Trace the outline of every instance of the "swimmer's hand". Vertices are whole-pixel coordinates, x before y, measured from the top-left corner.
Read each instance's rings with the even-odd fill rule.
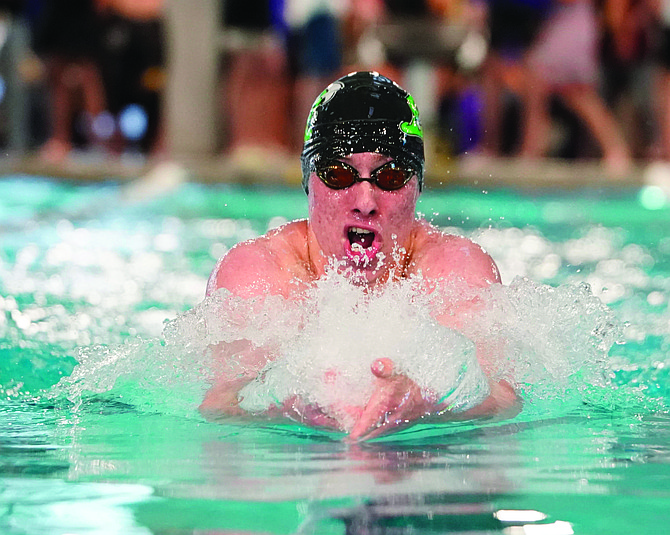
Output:
[[[246,378],[235,381],[221,382],[209,390],[199,408],[201,414],[210,421],[214,421],[236,417],[247,417],[252,416],[239,406],[243,398],[240,394],[240,390],[250,381]],[[341,425],[333,418],[327,414],[317,405],[308,403],[298,396],[292,396],[280,404],[270,406],[263,416],[267,418],[287,418],[306,425],[326,428],[333,430],[341,430]]]
[[[395,373],[393,362],[387,358],[381,358],[374,361],[370,368],[375,378],[375,390],[369,400],[347,438],[348,441],[357,441],[371,439],[395,429],[409,425],[424,416],[430,413],[434,403],[426,401],[420,388],[416,383],[404,375]]]
[[[495,416],[501,418],[511,418],[521,410],[521,400],[510,385],[506,381],[490,382],[491,394],[479,405],[465,412],[454,414],[443,411],[444,407],[425,397],[425,392],[413,381],[404,375],[395,373],[393,362],[386,357],[374,361],[371,367],[376,383],[374,392],[351,431],[346,440],[353,442],[371,439],[398,429],[412,425],[424,417],[435,416],[440,420],[453,420]]]
[[[244,379],[221,381],[208,390],[202,403],[199,408],[200,413],[208,420],[217,420],[223,417],[230,416],[241,416],[246,413],[239,406],[240,400],[238,393],[243,386],[249,382],[249,379],[243,378]]]
[[[341,431],[341,424],[334,418],[322,410],[318,405],[307,402],[299,396],[295,395],[287,399],[279,406],[274,406],[269,409],[268,414],[272,416],[282,416],[305,425],[320,427],[332,430]]]

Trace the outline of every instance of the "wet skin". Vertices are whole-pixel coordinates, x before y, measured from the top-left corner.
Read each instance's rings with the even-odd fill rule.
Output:
[[[313,172],[309,181],[308,220],[292,222],[259,238],[239,244],[220,259],[209,280],[207,294],[223,287],[242,298],[272,294],[299,299],[302,291],[325,273],[329,261],[333,258],[345,264],[345,271],[354,283],[370,287],[387,282],[391,272],[397,277],[406,277],[420,272],[427,281],[447,281],[459,278],[472,288],[482,288],[501,281],[493,259],[478,246],[465,238],[444,234],[423,220],[415,219],[415,209],[419,194],[418,181],[415,176],[399,190],[385,192],[369,181],[362,181],[342,190],[329,189]],[[405,376],[395,372],[393,361],[385,358],[376,360],[371,367],[375,389],[367,404],[356,413],[357,420],[348,436],[348,440],[361,440],[375,437],[441,411],[433,400],[425,399],[418,385]],[[223,414],[241,414],[236,393],[254,377],[230,380],[223,377],[209,390],[200,409],[203,413],[213,417]],[[515,414],[519,409],[519,400],[508,383],[491,381],[491,395],[479,406],[457,417]],[[318,407],[309,406],[298,399],[291,399],[273,411],[313,425],[339,428],[339,424]],[[392,158],[378,153],[359,153],[340,159],[356,169],[365,178]],[[259,371],[274,356],[269,348],[250,348],[243,356],[248,369]],[[445,326],[458,329],[458,308],[453,308],[437,318]],[[486,362],[494,350],[477,344],[477,355],[486,371]],[[453,419],[456,415],[441,414],[441,419]],[[220,351],[221,358],[225,359],[225,351]]]
[[[311,180],[308,194],[310,241],[316,245],[324,259],[333,257],[343,261],[351,268],[357,281],[370,284],[385,278],[391,265],[405,262],[405,258],[393,259],[394,248],[408,250],[412,233],[416,227],[415,209],[419,194],[416,176],[402,189],[387,192],[368,181],[359,181],[347,189],[332,190],[314,175]],[[341,160],[357,169],[362,178],[369,178],[371,173],[393,159],[381,154],[363,152]],[[367,239],[366,247],[351,244],[361,240],[352,239],[352,235],[359,234]]]

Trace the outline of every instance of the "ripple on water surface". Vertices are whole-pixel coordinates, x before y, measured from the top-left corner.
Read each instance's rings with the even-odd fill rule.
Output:
[[[23,180],[20,186],[0,183],[0,224],[4,231],[0,254],[0,384],[2,391],[0,442],[0,526],[10,534],[34,531],[36,518],[43,518],[43,533],[72,532],[84,506],[95,512],[85,522],[116,518],[124,533],[191,532],[195,529],[289,533],[352,533],[384,529],[389,533],[468,531],[530,533],[530,525],[545,525],[555,533],[655,533],[666,524],[670,458],[667,419],[670,263],[664,211],[654,226],[634,200],[615,199],[616,212],[588,199],[531,199],[505,194],[456,192],[423,199],[439,208],[436,224],[464,223],[448,231],[471,236],[496,259],[506,285],[489,291],[489,324],[470,323],[471,336],[480,336],[494,324],[512,340],[494,372],[515,379],[527,398],[523,412],[512,421],[417,426],[384,440],[352,448],[340,442],[341,435],[274,423],[214,424],[203,421],[195,411],[208,384],[206,343],[237,332],[209,320],[222,305],[214,299],[201,303],[207,278],[216,258],[236,243],[301,214],[302,196],[289,194],[263,195],[242,189],[188,185],[160,199],[135,204],[122,201],[119,186],[89,187]],[[344,322],[365,347],[371,326],[387,325],[405,346],[425,347],[431,340],[422,329],[425,310],[399,305],[391,322],[372,306],[354,313],[355,294],[333,289],[336,279],[326,281],[311,303],[335,314],[350,306]],[[275,386],[297,380],[319,344],[337,352],[338,333],[310,323],[322,338],[300,339],[289,319],[300,313],[277,301],[265,311],[286,321],[273,324],[253,315],[250,304],[237,303],[258,338],[277,336],[291,349],[293,376],[277,367],[272,384],[259,384],[259,400]],[[515,202],[537,204],[535,211],[515,209]],[[273,206],[263,211],[261,197],[272,198]],[[46,395],[64,377],[55,399]],[[538,516],[519,520],[521,511],[534,511]],[[81,398],[78,408],[62,401]],[[407,294],[407,288],[377,301]],[[504,209],[507,219],[490,218]],[[346,347],[354,358],[356,345]]]

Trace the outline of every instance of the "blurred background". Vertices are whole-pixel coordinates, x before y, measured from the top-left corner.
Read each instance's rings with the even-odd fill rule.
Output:
[[[568,183],[631,184],[670,180],[670,9],[669,0],[0,0],[0,172],[95,178],[141,176],[167,161],[203,181],[299,183],[299,159],[305,120],[312,101],[329,82],[353,70],[376,70],[397,81],[415,95],[427,134],[428,182],[434,185],[450,183],[513,183],[563,185]]]

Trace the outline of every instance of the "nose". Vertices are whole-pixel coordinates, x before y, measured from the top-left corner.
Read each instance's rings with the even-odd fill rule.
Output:
[[[375,215],[378,209],[377,197],[374,184],[366,180],[355,183],[351,188],[354,196],[353,211],[358,214],[365,216]]]

